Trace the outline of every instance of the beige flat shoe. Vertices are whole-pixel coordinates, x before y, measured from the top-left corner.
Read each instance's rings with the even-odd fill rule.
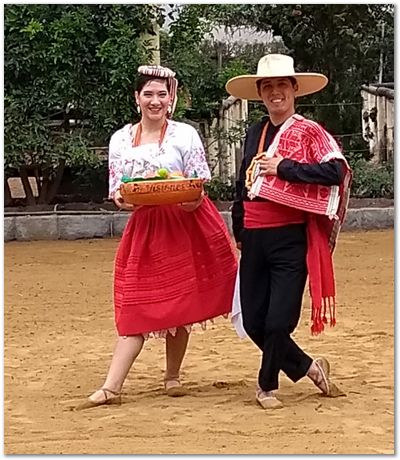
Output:
[[[84,402],[78,405],[74,410],[82,410],[100,406],[103,405],[121,405],[121,394],[106,388],[102,388],[99,390],[103,391],[104,399],[99,401],[95,401],[90,399],[90,397]],[[108,396],[110,392],[112,396]]]
[[[329,396],[330,386],[329,378],[330,376],[330,365],[326,358],[321,357],[314,359],[314,363],[319,370],[319,374],[316,380],[313,381],[316,386],[326,395]]]
[[[330,397],[347,396],[336,384],[331,381],[330,376],[330,365],[327,359],[322,357],[318,357],[313,361],[319,370],[319,376],[317,380],[313,380],[314,384],[321,390],[324,395]]]
[[[260,404],[262,408],[267,410],[270,409],[278,409],[283,408],[283,404],[274,394],[268,393],[264,391],[260,388],[259,387],[256,391],[256,401]]]
[[[164,380],[164,384],[165,390],[167,395],[171,397],[178,397],[186,395],[187,393],[186,389],[183,386],[178,378],[174,378],[172,379],[166,379]]]

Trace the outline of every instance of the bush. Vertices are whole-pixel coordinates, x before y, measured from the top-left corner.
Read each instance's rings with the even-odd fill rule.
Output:
[[[223,182],[221,178],[217,177],[213,177],[211,181],[205,184],[205,190],[211,200],[216,201],[233,201],[234,197],[234,186],[229,183]]]
[[[78,193],[94,202],[102,202],[108,195],[108,164],[106,161],[99,163],[97,167],[92,167],[90,166],[73,169],[73,186]]]
[[[377,164],[370,163],[365,160],[358,160],[352,165],[353,173],[353,180],[351,190],[351,196],[355,198],[385,198],[394,199],[394,169],[393,164],[389,163]]]

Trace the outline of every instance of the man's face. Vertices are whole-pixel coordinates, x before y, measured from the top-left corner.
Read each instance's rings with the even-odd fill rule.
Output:
[[[294,105],[295,103],[295,92],[297,89],[297,84],[293,85],[290,79],[285,77],[285,78],[276,77],[274,78],[266,78],[262,80],[259,89],[259,94],[268,110],[270,116],[274,116],[280,118],[285,116],[289,117],[294,113],[295,109]]]

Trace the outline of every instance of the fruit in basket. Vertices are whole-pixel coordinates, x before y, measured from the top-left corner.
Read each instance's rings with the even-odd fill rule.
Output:
[[[136,177],[130,177],[126,175],[122,176],[121,181],[123,183],[140,182],[145,181],[170,180],[184,179],[185,178],[182,172],[180,171],[169,172],[168,168],[160,168],[154,173],[149,173],[144,176]],[[189,178],[197,178],[196,173]]]
[[[157,170],[157,175],[162,178],[165,179],[169,178],[170,173],[169,172],[167,168],[161,168]]]
[[[180,171],[174,171],[170,173],[169,178],[174,179],[180,179],[184,177],[183,173]]]
[[[124,176],[121,181],[120,192],[126,202],[135,205],[147,205],[176,204],[184,202],[196,201],[201,195],[203,188],[203,180],[198,178],[192,177],[187,178],[179,171],[169,172],[168,168],[159,168],[156,173],[151,175],[153,177],[141,177],[131,178]]]

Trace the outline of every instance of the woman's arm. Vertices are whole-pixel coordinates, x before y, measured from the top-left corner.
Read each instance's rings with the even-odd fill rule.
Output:
[[[185,177],[191,177],[195,176],[207,180],[211,180],[211,173],[207,161],[204,147],[199,135],[195,129],[189,125],[187,125],[190,130],[189,133],[189,138],[184,150],[183,161],[183,172]]]
[[[190,139],[185,149],[183,157],[183,172],[185,177],[195,177],[207,180],[211,180],[211,173],[206,158],[204,147],[199,135],[195,129],[189,125],[191,133]],[[182,203],[180,205],[183,210],[190,212],[195,210],[202,203],[204,196],[203,192],[199,199],[194,202]]]
[[[109,145],[108,159],[109,171],[109,198],[113,200],[116,206],[121,209],[129,210],[133,210],[135,208],[132,204],[125,203],[119,191],[123,174],[123,165],[121,157],[120,150],[119,133],[117,132],[111,137]]]

